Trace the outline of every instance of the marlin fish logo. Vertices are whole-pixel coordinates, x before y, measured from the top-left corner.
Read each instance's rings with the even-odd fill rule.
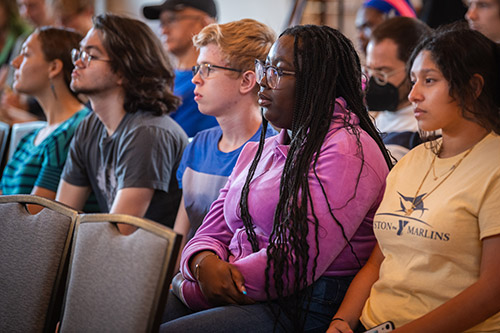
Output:
[[[424,208],[423,202],[422,198],[427,194],[425,193],[424,193],[414,198],[415,197],[409,197],[405,196],[398,192],[397,192],[400,196],[400,202],[401,210],[396,210],[398,211],[405,212],[412,206],[410,205],[415,204],[414,211],[420,210],[421,212],[420,218],[423,215],[424,211],[429,210],[426,208]]]

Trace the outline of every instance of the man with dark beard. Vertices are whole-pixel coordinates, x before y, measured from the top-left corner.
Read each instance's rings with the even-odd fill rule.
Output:
[[[89,97],[94,113],[84,120],[76,131],[58,190],[56,199],[76,209],[81,209],[90,191],[95,192],[101,211],[126,214],[148,218],[169,226],[173,226],[181,195],[175,175],[184,148],[187,143],[187,135],[167,114],[178,106],[180,100],[174,96],[171,89],[174,77],[172,66],[163,51],[161,43],[148,26],[137,20],[109,14],[95,17],[93,27],[82,41],[79,50],[73,50],[72,55],[75,68],[72,74],[71,89]],[[119,225],[122,234],[134,231]]]

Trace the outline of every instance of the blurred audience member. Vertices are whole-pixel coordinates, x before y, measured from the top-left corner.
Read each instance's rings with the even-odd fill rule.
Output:
[[[468,3],[469,7],[465,16],[471,29],[478,31],[496,43],[500,43],[500,0],[469,0]]]
[[[29,22],[35,28],[44,26],[53,25],[54,21],[49,7],[45,0],[17,0],[18,5],[21,16]]]
[[[80,44],[80,49],[73,49],[72,58],[75,67],[72,73],[71,87],[73,91],[86,95],[89,99],[94,112],[81,123],[75,134],[57,193],[58,200],[80,211],[92,188],[102,212],[130,214],[134,216],[145,217],[172,227],[177,213],[181,197],[175,174],[187,141],[186,133],[166,114],[178,106],[179,100],[171,91],[174,73],[160,41],[146,24],[134,19],[108,14],[94,17],[94,25]],[[123,233],[133,232],[129,227],[118,225]]]
[[[69,144],[76,128],[82,119],[90,113],[82,104],[70,89],[71,73],[73,68],[70,54],[72,49],[79,46],[82,36],[75,32],[57,28],[43,27],[34,32],[24,43],[21,53],[12,61],[12,65],[15,69],[15,76],[14,87],[17,91],[34,96],[42,107],[47,119],[47,126],[30,133],[21,140],[6,167],[1,182],[1,190],[3,194],[34,194],[48,198],[54,199],[68,151]]]
[[[365,72],[369,78],[366,99],[369,111],[380,111],[376,118],[376,125],[382,133],[383,142],[397,161],[411,149],[421,143],[418,131],[418,127],[408,95],[411,89],[411,82],[406,74],[405,67],[411,53],[421,38],[430,34],[431,30],[427,25],[417,19],[406,17],[396,17],[385,21],[373,31],[367,49]]]
[[[92,18],[94,14],[94,0],[47,0],[50,2],[56,24],[62,26],[73,29],[84,35],[93,27]]]
[[[45,120],[45,116],[41,107],[38,103],[35,98],[15,92],[10,91],[6,91],[2,97],[0,110],[3,120],[10,123],[24,122],[38,120]],[[17,0],[20,15],[35,28],[46,26],[53,25],[54,21],[50,10],[45,0]],[[15,50],[14,56],[17,56],[19,50]]]
[[[357,13],[355,22],[357,31],[358,47],[359,51],[365,54],[367,45],[372,32],[376,27],[387,19],[395,16],[416,17],[416,13],[410,1],[411,0],[365,0],[363,4]]]
[[[2,0],[0,3],[0,97],[1,99],[5,91],[5,97],[12,95],[11,91],[13,80],[14,69],[9,66],[10,62],[19,54],[23,42],[27,38],[31,31],[30,27],[26,25],[20,16],[17,5],[16,0]],[[0,120],[6,122],[10,122],[9,117],[0,108]]]
[[[149,19],[160,19],[165,48],[176,59],[174,94],[182,98],[182,105],[170,115],[185,131],[189,137],[193,137],[198,131],[217,126],[215,117],[201,114],[194,99],[194,85],[191,81],[192,77],[191,68],[196,65],[198,53],[192,42],[192,37],[197,34],[207,25],[216,22],[217,14],[217,9],[213,0],[166,0],[163,4],[155,6],[147,6],[143,8],[143,15]]]
[[[8,66],[11,60],[18,55],[15,53],[16,49],[16,45],[21,45],[26,37],[29,35],[30,31],[29,27],[24,23],[19,14],[16,2],[15,0],[2,0],[0,3],[0,67],[6,65]],[[17,51],[19,51],[19,47]]]

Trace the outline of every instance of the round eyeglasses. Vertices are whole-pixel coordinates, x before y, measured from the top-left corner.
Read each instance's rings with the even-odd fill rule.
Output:
[[[388,83],[388,79],[392,76],[406,69],[403,67],[387,72],[380,70],[373,69],[367,66],[363,66],[363,71],[365,75],[369,78],[373,77],[376,83],[382,86],[386,85]]]
[[[95,58],[97,57],[91,55],[85,51],[81,51],[77,49],[72,49],[71,54],[72,63],[76,66],[76,62],[80,59],[84,67],[89,67],[91,60],[98,61],[110,62],[110,60],[108,59],[103,59]]]
[[[293,75],[297,74],[293,71],[288,71],[269,65],[265,65],[261,60],[255,59],[255,70],[257,83],[260,85],[265,76],[267,84],[271,89],[275,89],[279,86],[280,78],[284,75]]]
[[[192,69],[193,78],[198,72],[202,78],[205,79],[209,77],[211,71],[215,69],[220,69],[232,71],[241,73],[242,71],[238,69],[233,68],[214,65],[206,63],[202,63],[204,64],[193,66]]]

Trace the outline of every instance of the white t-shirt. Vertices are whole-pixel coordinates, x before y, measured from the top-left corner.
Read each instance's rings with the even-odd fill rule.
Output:
[[[432,169],[417,196],[424,195],[435,188],[408,217],[403,211],[410,207],[416,192],[431,164],[434,154],[422,144],[403,157],[389,174],[383,200],[374,218],[374,231],[385,258],[380,269],[379,280],[373,285],[370,296],[364,307],[361,320],[365,327],[371,327],[389,320],[399,327],[426,314],[455,296],[475,282],[479,276],[482,242],[485,237],[500,234],[500,137],[490,133],[474,147],[470,153],[443,183],[436,187],[450,171],[451,167],[464,156],[465,152],[450,158],[436,158],[434,173]],[[499,313],[466,332],[500,332],[500,327],[500,313]]]

